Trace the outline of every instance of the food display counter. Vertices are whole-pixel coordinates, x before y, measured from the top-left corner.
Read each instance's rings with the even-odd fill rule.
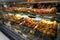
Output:
[[[20,4],[16,2],[15,3],[15,4],[11,2],[10,3],[8,2],[4,4],[0,4],[3,5],[2,8],[1,12],[0,13],[0,25],[1,27],[2,25],[1,30],[4,34],[8,35],[8,37],[12,40],[57,40],[58,39],[59,40],[59,36],[57,39],[58,32],[59,33],[60,28],[59,24],[60,26],[60,20],[59,22],[60,18],[60,13],[57,12],[57,10],[56,6],[57,6],[54,2],[53,4],[51,3],[45,4],[47,3],[38,3],[37,2],[37,7],[34,7],[35,4],[36,6],[36,3],[24,3],[26,4],[22,3]],[[12,4],[14,5],[11,5]]]

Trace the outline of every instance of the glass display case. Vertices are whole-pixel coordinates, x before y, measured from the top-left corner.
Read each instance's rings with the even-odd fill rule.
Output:
[[[57,6],[60,5],[59,3],[30,3],[26,2],[28,3],[25,3],[21,2],[23,3],[17,2],[4,2],[0,4],[2,5],[0,15],[1,15],[0,20],[0,24],[2,27],[1,26],[1,31],[7,35],[8,35],[8,37],[12,40],[12,39],[15,40],[57,40],[57,36],[59,32],[60,28],[59,29],[60,21],[60,13],[58,13],[57,9],[58,11]]]

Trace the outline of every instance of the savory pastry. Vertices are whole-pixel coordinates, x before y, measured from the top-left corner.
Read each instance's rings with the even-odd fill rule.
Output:
[[[36,29],[41,32],[45,34],[55,36],[57,28],[57,22],[55,21],[51,22],[49,21],[43,20],[41,21],[36,25],[34,29]]]
[[[29,18],[25,20],[23,24],[28,27],[32,27],[32,28],[37,24],[36,21],[31,18]]]

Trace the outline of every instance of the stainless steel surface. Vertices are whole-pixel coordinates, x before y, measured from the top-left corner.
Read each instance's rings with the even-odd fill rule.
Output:
[[[0,30],[0,40],[11,40],[6,36],[5,36]]]

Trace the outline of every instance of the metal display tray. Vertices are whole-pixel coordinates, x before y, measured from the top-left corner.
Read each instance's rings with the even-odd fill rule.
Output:
[[[51,36],[52,35],[49,36],[45,34],[43,34],[43,33],[36,30],[34,30],[31,28],[29,28],[23,25],[20,25],[20,29],[27,33],[29,33],[30,29],[31,30],[35,33],[32,34],[37,38],[38,37],[43,39],[44,40],[55,40],[55,37]]]
[[[30,39],[25,37],[20,34],[19,34],[16,32],[11,28],[6,26],[7,25],[0,24],[1,28],[0,28],[2,32],[8,36],[11,40],[30,40]]]

